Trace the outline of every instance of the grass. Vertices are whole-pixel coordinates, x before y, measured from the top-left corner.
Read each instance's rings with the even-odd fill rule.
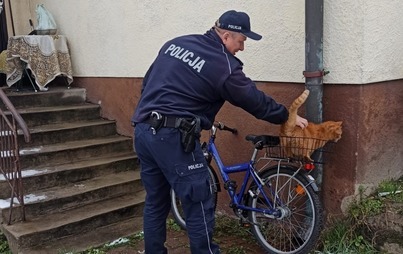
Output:
[[[12,252],[10,251],[8,243],[6,238],[4,234],[0,231],[0,253],[5,254],[12,254]]]
[[[259,246],[256,240],[251,232],[249,227],[242,226],[239,221],[239,220],[225,215],[221,215],[216,217],[214,233],[214,240],[218,245],[219,243],[222,253],[231,254],[246,254],[250,253],[250,248],[257,249],[252,246]]]
[[[361,254],[382,253],[375,245],[375,237],[377,237],[377,233],[373,231],[369,225],[369,220],[375,216],[379,215],[385,212],[387,204],[396,203],[403,203],[403,193],[400,191],[403,190],[403,177],[396,181],[390,180],[380,183],[375,192],[368,196],[364,196],[364,190],[360,188],[360,194],[358,200],[350,204],[347,215],[342,218],[331,219],[322,234],[322,238],[319,245],[320,250],[315,253],[333,254],[332,253],[355,254]],[[398,244],[402,240],[396,240]]]
[[[355,224],[354,220],[345,219],[339,219],[332,221],[330,227],[326,229],[322,235],[322,239],[319,244],[321,245],[315,253],[321,253],[328,254],[332,253],[355,254],[361,253],[363,254],[378,253],[377,249],[372,245],[370,240],[367,236],[362,234],[361,230],[359,225]]]
[[[252,235],[248,227],[244,227],[240,225],[239,220],[228,216],[222,215],[216,217],[215,227],[214,232],[215,237],[218,238],[222,236],[232,235],[240,239],[249,239]]]

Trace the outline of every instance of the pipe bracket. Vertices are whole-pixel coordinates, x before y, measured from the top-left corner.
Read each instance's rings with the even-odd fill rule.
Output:
[[[317,70],[319,71],[303,71],[303,74],[305,78],[311,78],[322,77],[329,73],[329,71],[321,70]]]

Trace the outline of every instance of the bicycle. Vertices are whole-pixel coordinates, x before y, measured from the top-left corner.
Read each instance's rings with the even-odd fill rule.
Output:
[[[294,158],[286,155],[285,150],[281,145],[281,141],[284,137],[265,135],[247,135],[245,139],[253,143],[254,149],[250,161],[227,166],[223,164],[215,143],[217,130],[225,130],[237,135],[237,130],[229,127],[219,122],[215,122],[210,130],[211,134],[208,143],[204,142],[202,146],[209,167],[214,204],[217,205],[217,192],[221,190],[217,175],[211,164],[212,158],[218,167],[223,184],[230,197],[230,206],[242,224],[249,224],[254,236],[262,247],[269,253],[275,254],[282,253],[307,253],[313,249],[319,237],[323,227],[323,209],[318,194],[318,188],[313,177],[310,173],[314,167],[314,163],[299,157]],[[186,230],[186,225],[180,202],[176,197],[175,192],[171,190],[172,213],[178,225]],[[232,173],[245,172],[239,191],[236,182],[229,177]],[[260,150],[265,150],[263,157],[257,157]],[[263,166],[257,167],[262,162]]]

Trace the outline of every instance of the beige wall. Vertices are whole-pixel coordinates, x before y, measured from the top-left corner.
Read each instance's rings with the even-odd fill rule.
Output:
[[[362,84],[388,80],[403,79],[403,51],[398,49],[403,49],[403,17],[400,10],[403,8],[403,1],[399,0],[358,0],[352,1],[348,0],[328,1],[325,0],[324,17],[324,65],[331,73],[324,78],[324,83],[355,83]]]
[[[251,40],[247,42],[248,53],[239,53],[245,63],[247,72],[256,80],[265,80],[270,76],[278,79],[287,78],[291,75],[300,80],[304,62],[304,30],[303,26],[304,10],[302,1],[256,1],[252,4],[244,1],[206,1],[202,0],[188,1],[166,1],[162,0],[142,1],[125,0],[113,1],[99,0],[93,1],[71,0],[67,1],[57,0],[24,0],[31,3],[29,9],[21,5],[20,12],[26,21],[29,15],[33,21],[37,21],[34,11],[37,3],[44,3],[54,16],[59,28],[59,33],[68,36],[73,63],[74,75],[82,77],[143,77],[148,67],[154,59],[159,48],[165,41],[175,36],[191,33],[203,33],[209,29],[223,12],[229,9],[246,10],[251,16],[253,30],[257,31],[264,36],[264,40],[257,42]],[[17,33],[26,34],[29,29],[28,24],[18,27]],[[266,71],[269,66],[278,66],[282,68],[270,68],[270,72]],[[273,14],[279,18],[280,22],[272,19]],[[282,9],[278,12],[278,4],[282,4]]]
[[[259,87],[273,96],[276,100],[287,105],[303,90],[304,50],[304,0],[240,1],[186,0],[172,1],[155,0],[145,1],[123,0],[108,1],[104,0],[12,0],[17,34],[26,34],[30,31],[28,19],[36,20],[34,11],[36,3],[43,3],[54,15],[61,34],[65,34],[68,38],[72,57],[75,81],[73,85],[87,88],[89,101],[101,104],[103,117],[117,120],[118,131],[125,135],[133,135],[129,120],[139,98],[142,77],[155,57],[161,44],[171,37],[183,34],[205,32],[222,12],[231,8],[248,11],[252,19],[252,28],[264,36],[262,42],[248,41],[246,50],[239,55],[245,65],[245,70],[253,80],[264,81]],[[329,212],[337,212],[357,191],[360,185],[372,186],[385,179],[402,175],[403,149],[400,143],[403,138],[402,121],[398,120],[403,108],[403,29],[403,17],[400,13],[403,8],[403,0],[325,0],[324,17],[324,66],[331,73],[324,77],[324,96],[323,100],[324,120],[341,120],[345,122],[343,138],[336,147],[329,162],[325,165],[324,178],[324,200]],[[249,133],[276,133],[277,127],[255,119],[239,109],[226,104],[217,116],[243,131],[235,140],[225,140],[228,150],[224,156],[227,161],[249,157],[249,147],[242,137]]]
[[[211,0],[177,1],[152,0],[148,1],[119,0],[113,1],[101,0],[19,0],[12,1],[17,34],[27,34],[30,30],[28,21],[29,17],[36,23],[35,5],[42,2],[55,17],[60,33],[68,37],[73,62],[74,76],[87,77],[143,77],[149,65],[154,59],[161,44],[171,37],[191,33],[203,33],[210,28],[221,13],[229,9],[243,10],[251,14],[252,28],[264,36],[260,42],[248,40],[245,51],[238,55],[245,62],[245,70],[253,80],[291,82],[304,82],[302,74],[305,64],[305,24],[305,0],[289,0],[251,1],[235,0],[215,1]],[[324,68],[331,72],[324,78],[324,83],[358,84],[403,78],[403,51],[398,49],[403,49],[403,17],[400,13],[403,8],[403,1],[399,0],[324,0]]]

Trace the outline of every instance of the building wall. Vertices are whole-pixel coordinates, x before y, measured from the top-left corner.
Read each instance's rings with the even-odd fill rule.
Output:
[[[276,100],[287,105],[304,89],[303,71],[305,62],[305,1],[285,0],[257,1],[201,1],[167,1],[159,0],[143,1],[121,0],[117,1],[95,0],[21,0],[12,2],[16,34],[28,34],[30,30],[28,19],[32,19],[36,25],[35,5],[42,2],[55,18],[59,33],[67,36],[73,64],[74,78],[73,86],[87,87],[88,100],[101,104],[103,117],[117,120],[118,130],[122,135],[133,135],[129,120],[139,98],[142,78],[155,57],[162,43],[175,36],[191,33],[203,33],[211,27],[220,14],[229,9],[245,10],[251,17],[253,30],[263,35],[262,41],[247,40],[245,51],[237,55],[245,64],[245,71],[253,80],[260,81],[258,87],[273,96]],[[328,211],[336,213],[346,206],[361,185],[370,187],[382,180],[402,175],[403,146],[398,143],[403,137],[402,122],[397,120],[403,109],[403,50],[403,16],[399,14],[403,6],[403,0],[342,0],[336,1],[324,0],[324,13],[323,64],[330,73],[324,77],[324,93],[323,104],[324,120],[342,120],[344,133],[324,167],[323,184],[323,197]],[[229,163],[239,159],[248,159],[250,155],[249,145],[243,138],[248,133],[278,133],[278,127],[258,120],[237,108],[226,103],[217,117],[242,131],[235,139],[225,135],[222,140],[225,161]]]
[[[353,194],[359,194],[361,186],[366,194],[382,181],[403,176],[403,147],[400,142],[403,138],[403,123],[399,120],[403,107],[403,80],[397,80],[363,85],[349,84],[342,85],[324,84],[324,119],[343,119],[343,137],[330,155],[329,161],[325,164],[323,184],[324,202],[328,211],[334,212],[346,209],[349,202],[356,198]]]
[[[403,126],[399,117],[403,108],[403,80],[385,82],[361,85],[351,84],[324,84],[323,112],[323,120],[343,121],[343,135],[341,140],[332,146],[330,152],[326,154],[326,160],[323,168],[322,195],[326,210],[330,213],[340,213],[359,192],[360,186],[364,186],[367,193],[383,180],[395,178],[403,175],[403,147],[400,142],[403,138]],[[133,131],[129,121],[140,95],[141,79],[103,78],[76,78],[75,85],[87,88],[89,101],[102,104],[102,114],[107,118],[118,120],[118,129],[121,134],[132,136]],[[245,138],[246,134],[279,134],[279,126],[256,119],[243,110],[226,103],[215,119],[221,121],[239,130],[239,134],[235,136],[222,132],[217,140],[218,148],[222,154],[225,163],[229,164],[250,159],[252,148]],[[285,105],[290,105],[293,99],[297,97],[304,88],[304,84],[293,83],[258,82],[258,87]],[[220,209],[228,210],[228,196],[223,192],[220,196]],[[305,109],[301,109],[302,116]]]
[[[358,0],[354,1],[344,0],[333,1],[325,0],[324,7],[324,68],[331,72],[324,79],[324,83],[341,84],[364,84],[382,81],[399,79],[403,78],[403,53],[398,53],[398,49],[403,48],[403,32],[401,28],[403,25],[403,16],[399,14],[399,9],[403,7],[403,1],[397,0]]]
[[[252,29],[262,34],[264,38],[258,42],[249,39],[246,44],[246,51],[238,54],[245,64],[245,70],[253,80],[281,82],[303,82],[302,72],[305,64],[305,5],[303,0],[244,1],[240,0],[208,1],[200,0],[188,1],[184,0],[172,1],[156,0],[144,1],[121,0],[112,2],[105,0],[21,0],[12,2],[16,34],[27,34],[31,31],[28,20],[32,19],[35,25],[37,20],[35,10],[37,4],[42,2],[53,15],[58,26],[59,33],[67,36],[73,61],[74,77],[143,77],[148,67],[155,57],[161,44],[172,37],[190,33],[203,33],[210,28],[221,14],[228,9],[245,10],[251,17]],[[336,1],[324,0],[324,37],[323,41],[324,67],[330,72],[324,79],[324,83],[341,84],[362,84],[403,78],[403,51],[398,49],[403,48],[403,16],[399,14],[403,6],[403,0],[342,0]]]

